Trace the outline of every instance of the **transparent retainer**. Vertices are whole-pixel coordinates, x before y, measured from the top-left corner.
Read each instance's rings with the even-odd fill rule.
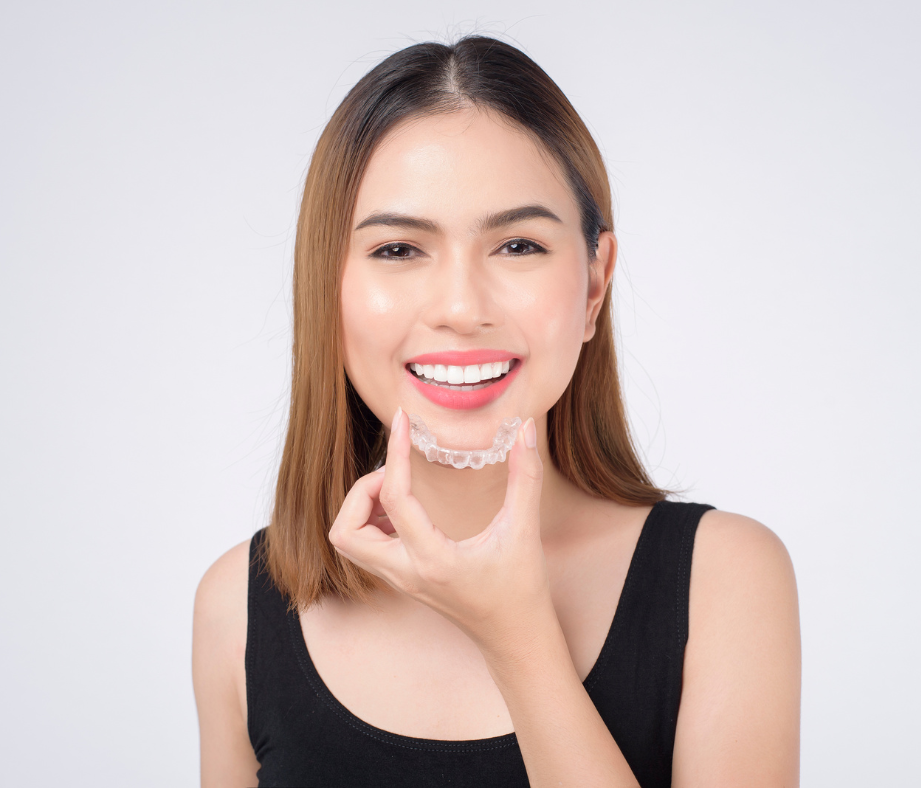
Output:
[[[505,461],[508,452],[512,447],[522,420],[518,417],[504,419],[499,426],[491,449],[471,450],[449,449],[438,446],[435,438],[418,415],[409,414],[411,441],[425,456],[429,462],[436,462],[459,469],[465,468],[480,469],[486,465]]]

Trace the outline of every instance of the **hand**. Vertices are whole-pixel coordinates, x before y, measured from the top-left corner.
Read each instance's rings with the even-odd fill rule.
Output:
[[[389,585],[434,609],[464,631],[485,652],[500,652],[527,647],[531,623],[551,605],[549,577],[541,541],[539,510],[542,480],[542,464],[536,447],[525,445],[526,429],[536,445],[536,430],[532,418],[523,425],[508,456],[509,476],[504,504],[488,527],[478,535],[456,543],[435,526],[411,491],[410,441],[408,417],[398,408],[390,435],[385,468],[360,478],[350,490],[328,535],[334,549],[362,568],[385,580]],[[369,521],[383,509],[395,529],[395,535],[388,535]]]

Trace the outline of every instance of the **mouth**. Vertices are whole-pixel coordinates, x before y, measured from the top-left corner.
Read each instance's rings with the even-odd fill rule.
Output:
[[[421,395],[436,405],[454,410],[470,410],[484,407],[499,399],[510,386],[522,368],[522,361],[518,357],[497,362],[460,366],[411,362],[405,365],[405,372],[412,387]]]
[[[521,363],[519,359],[514,358],[504,362],[496,362],[478,365],[457,366],[451,365],[424,365],[416,363],[407,364],[406,369],[414,378],[424,384],[448,391],[461,392],[479,391],[498,384],[515,371],[516,367]]]

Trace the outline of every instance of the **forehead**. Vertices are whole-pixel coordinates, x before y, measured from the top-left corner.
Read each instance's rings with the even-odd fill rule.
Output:
[[[478,109],[465,109],[461,111],[409,120],[399,125],[386,136],[372,154],[360,186],[356,206],[356,220],[373,211],[389,210],[427,216],[456,224],[487,212],[533,203],[546,204],[566,222],[578,221],[578,209],[562,170],[552,156],[526,132],[491,112]]]

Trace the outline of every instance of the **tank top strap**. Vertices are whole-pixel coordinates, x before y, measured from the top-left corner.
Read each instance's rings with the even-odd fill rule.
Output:
[[[631,766],[643,785],[670,785],[672,757],[681,692],[684,652],[687,641],[690,574],[694,540],[698,524],[703,514],[714,507],[707,504],[661,501],[652,508],[638,540],[609,634],[595,667],[585,681],[586,689]]]
[[[253,613],[255,608],[268,623],[280,631],[284,630],[288,609],[287,600],[270,578],[264,556],[264,547],[267,528],[262,528],[254,534],[250,542],[249,571],[248,613]],[[247,634],[252,634],[255,621],[251,621]]]
[[[688,609],[691,565],[696,531],[702,515],[715,507],[707,504],[669,501],[661,501],[655,507],[637,545],[638,559],[630,593],[624,599],[624,616],[630,627],[649,626],[651,616],[655,615],[663,635],[667,634],[670,643],[663,643],[662,653],[671,652],[681,664],[688,635]]]
[[[244,661],[246,678],[247,724],[250,739],[258,760],[262,761],[275,736],[284,728],[285,722],[279,715],[278,710],[290,705],[290,699],[286,697],[292,676],[297,676],[299,672],[290,644],[287,600],[270,578],[264,561],[263,548],[266,532],[265,527],[252,536],[250,547],[247,638]]]

